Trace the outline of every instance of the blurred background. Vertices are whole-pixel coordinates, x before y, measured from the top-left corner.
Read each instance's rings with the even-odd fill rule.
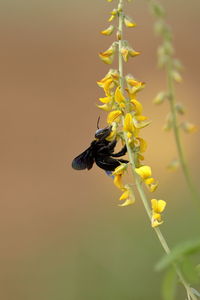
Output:
[[[96,81],[102,78],[108,70],[108,66],[100,62],[97,53],[108,48],[114,38],[102,36],[98,33],[107,27],[108,14],[116,6],[116,2],[110,3],[105,1],[43,0],[0,0],[0,38],[1,42],[0,59],[1,78],[0,125],[0,166],[0,195],[0,300],[103,300],[130,300],[161,299],[160,292],[161,274],[155,272],[154,265],[163,254],[162,250],[150,226],[139,197],[134,206],[123,208],[118,207],[119,192],[114,186],[111,179],[95,166],[91,171],[77,172],[71,169],[71,160],[88,147],[94,136],[97,118],[101,114],[101,127],[105,126],[105,114],[96,108],[99,97],[103,96],[101,89],[96,85]],[[143,54],[129,62],[126,71],[131,73],[138,79],[147,83],[145,90],[139,95],[144,107],[144,113],[153,121],[151,126],[143,130],[143,137],[148,140],[148,150],[144,161],[152,167],[154,177],[159,180],[160,185],[155,194],[156,198],[165,199],[168,203],[162,227],[170,246],[187,239],[199,236],[199,218],[180,170],[170,174],[165,167],[176,155],[172,133],[164,133],[162,129],[168,109],[167,103],[156,108],[151,102],[156,93],[165,87],[165,75],[156,66],[156,50],[159,42],[153,33],[153,19],[150,15],[145,1],[136,1],[125,8],[138,25],[135,29],[126,30],[126,36],[135,49]],[[184,82],[177,87],[177,98],[187,106],[187,119],[199,126],[199,101],[200,37],[198,33],[200,29],[199,17],[200,5],[199,0],[190,0],[189,4],[181,0],[162,0],[168,14],[168,20],[173,28],[176,53],[184,65]],[[199,186],[199,132],[193,135],[183,135],[183,141],[194,180]]]

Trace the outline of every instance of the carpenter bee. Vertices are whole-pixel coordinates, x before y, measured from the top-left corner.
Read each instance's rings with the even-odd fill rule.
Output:
[[[126,154],[127,150],[126,146],[123,147],[118,153],[114,153],[114,149],[117,143],[117,140],[115,139],[112,141],[105,140],[110,134],[112,131],[112,126],[108,126],[102,129],[98,129],[95,134],[95,140],[92,141],[90,147],[85,150],[85,151],[75,158],[72,162],[72,167],[76,170],[81,170],[86,169],[90,170],[95,162],[97,166],[104,170],[109,174],[113,171],[121,164],[119,163],[128,163],[128,161],[123,159],[114,159],[120,157]]]

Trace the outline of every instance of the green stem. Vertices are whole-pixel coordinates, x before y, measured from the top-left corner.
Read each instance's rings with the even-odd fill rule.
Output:
[[[118,63],[119,69],[120,85],[121,89],[123,90],[123,58],[121,54],[120,55],[120,50],[122,47],[122,42],[123,32],[122,34],[123,28],[123,0],[119,0],[118,8],[119,18],[119,22],[118,31],[120,39],[119,38],[118,45],[118,54],[119,52],[118,60],[119,58]]]
[[[180,162],[184,175],[186,182],[191,193],[193,197],[197,202],[199,205],[199,196],[193,183],[190,174],[187,162],[186,161],[181,141],[180,136],[180,132],[177,119],[176,105],[175,107],[176,102],[175,97],[175,93],[174,80],[172,76],[172,63],[173,62],[169,61],[166,67],[167,79],[168,91],[168,95],[170,106],[172,117],[172,122],[174,135],[178,153]]]
[[[138,191],[144,206],[147,214],[150,220],[151,220],[151,214],[152,216],[151,210],[149,206],[147,198],[143,189],[141,181],[139,177],[135,172],[135,167],[134,154],[128,142],[128,139],[126,134],[124,131],[124,136],[126,144],[128,154],[131,166],[131,170],[136,183],[137,189]],[[118,43],[118,63],[120,82],[120,86],[123,91],[123,58],[121,54],[122,40],[121,41],[123,34],[123,0],[119,0],[118,6],[119,16],[119,23],[118,28],[120,39]],[[178,267],[175,265],[174,266],[177,274],[181,282],[185,288],[188,296],[188,300],[190,296],[192,300],[197,300],[197,299],[193,294],[189,286],[185,280],[181,272]],[[166,241],[164,237],[159,228],[154,228],[154,230],[163,248],[167,255],[171,254],[170,253],[170,250]],[[122,121],[124,124],[124,117]]]

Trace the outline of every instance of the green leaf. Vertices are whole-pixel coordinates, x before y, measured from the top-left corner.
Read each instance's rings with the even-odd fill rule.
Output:
[[[199,281],[199,276],[197,268],[194,266],[188,257],[185,257],[183,261],[182,260],[181,268],[185,278],[186,278],[187,281],[191,284],[197,284]]]
[[[157,264],[156,263],[155,269],[158,271],[160,271],[164,269],[174,262],[180,259],[185,255],[190,255],[192,254],[200,251],[200,239],[195,239],[197,240],[186,241],[179,244],[172,249],[170,254],[163,256]]]
[[[162,296],[163,300],[173,300],[175,299],[177,283],[177,276],[175,271],[174,268],[169,268],[165,274],[162,284],[162,288],[161,293],[162,291]]]

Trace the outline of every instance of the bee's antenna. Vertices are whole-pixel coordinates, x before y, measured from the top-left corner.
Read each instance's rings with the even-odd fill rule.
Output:
[[[97,129],[99,129],[100,116],[99,115],[97,122]]]

